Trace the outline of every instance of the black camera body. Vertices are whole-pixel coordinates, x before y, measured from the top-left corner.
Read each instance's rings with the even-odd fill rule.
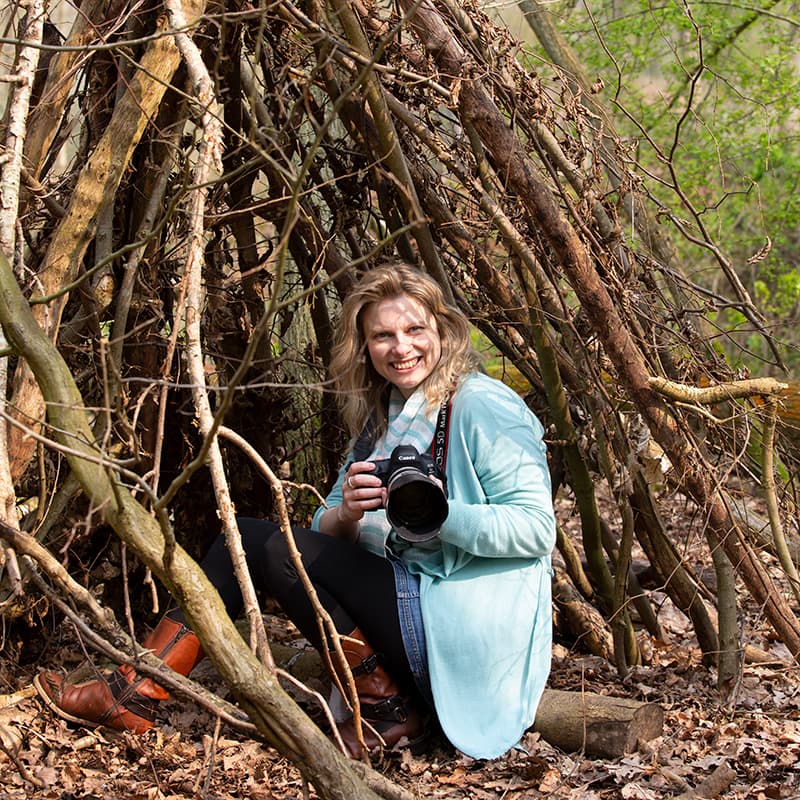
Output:
[[[413,445],[399,445],[392,452],[390,457],[385,459],[377,459],[371,462],[375,467],[373,474],[380,478],[382,486],[388,487],[393,476],[400,470],[413,470],[429,478],[436,473],[432,456],[425,453],[420,454]]]
[[[387,488],[386,514],[396,533],[405,540],[414,542],[427,541],[438,535],[441,525],[448,516],[447,497],[442,487],[431,478],[438,477],[443,481],[443,476],[438,476],[434,460],[429,454],[420,454],[413,445],[399,445],[392,452],[389,458],[371,461],[375,466],[373,474],[379,477],[382,485]]]

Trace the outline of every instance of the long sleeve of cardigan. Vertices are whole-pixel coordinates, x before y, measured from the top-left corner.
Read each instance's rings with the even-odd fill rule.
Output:
[[[550,481],[542,435],[542,426],[521,400],[502,384],[484,379],[469,383],[456,395],[448,451],[448,483],[452,490],[448,515],[440,534],[442,540],[477,556],[489,557],[536,558],[550,554],[555,544],[555,530]]]

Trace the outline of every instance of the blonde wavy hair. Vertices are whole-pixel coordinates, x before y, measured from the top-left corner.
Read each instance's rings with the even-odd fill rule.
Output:
[[[481,358],[471,345],[469,321],[460,310],[447,302],[438,284],[429,276],[407,263],[381,265],[365,273],[353,288],[343,304],[330,365],[330,373],[340,401],[343,419],[351,436],[356,438],[372,416],[378,436],[387,425],[384,401],[388,383],[374,368],[368,354],[362,321],[362,312],[367,306],[383,300],[405,295],[419,302],[434,318],[441,343],[441,356],[439,362],[423,384],[429,409],[440,404],[450,389],[462,378],[479,368]]]

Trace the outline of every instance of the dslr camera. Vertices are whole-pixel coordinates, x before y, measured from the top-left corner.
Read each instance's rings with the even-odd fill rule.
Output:
[[[432,477],[438,477],[433,458],[427,454],[420,454],[413,445],[399,445],[392,452],[389,458],[371,461],[375,466],[373,474],[379,477],[382,485],[387,488],[386,514],[390,523],[401,538],[413,542],[427,541],[438,535],[441,526],[448,514],[447,496],[442,488]]]

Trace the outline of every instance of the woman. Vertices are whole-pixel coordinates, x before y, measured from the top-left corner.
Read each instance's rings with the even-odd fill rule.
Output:
[[[342,468],[325,506],[317,511],[310,530],[295,530],[295,539],[320,600],[332,616],[356,684],[367,747],[422,744],[431,710],[452,745],[474,758],[493,758],[513,747],[532,722],[549,671],[551,639],[550,556],[556,538],[541,424],[511,389],[479,372],[466,317],[446,303],[436,282],[408,265],[388,265],[366,272],[344,303],[331,369],[355,451]],[[110,679],[72,687],[50,672],[38,676],[39,692],[62,716],[126,729],[146,730],[152,723],[156,703],[167,693],[124,666]],[[387,520],[388,488],[380,474],[398,445],[413,446],[420,455],[430,451],[435,438],[441,444],[433,457],[420,460],[446,466],[426,479],[447,490],[446,518],[420,538]],[[303,634],[319,648],[331,646],[320,641],[315,614],[297,577],[278,527],[264,520],[241,519],[240,531],[255,587],[274,596]],[[177,609],[168,614],[145,643],[185,675],[203,654]],[[202,564],[233,616],[241,610],[241,598],[224,542],[219,538]],[[351,720],[338,726],[352,756],[360,752]]]

